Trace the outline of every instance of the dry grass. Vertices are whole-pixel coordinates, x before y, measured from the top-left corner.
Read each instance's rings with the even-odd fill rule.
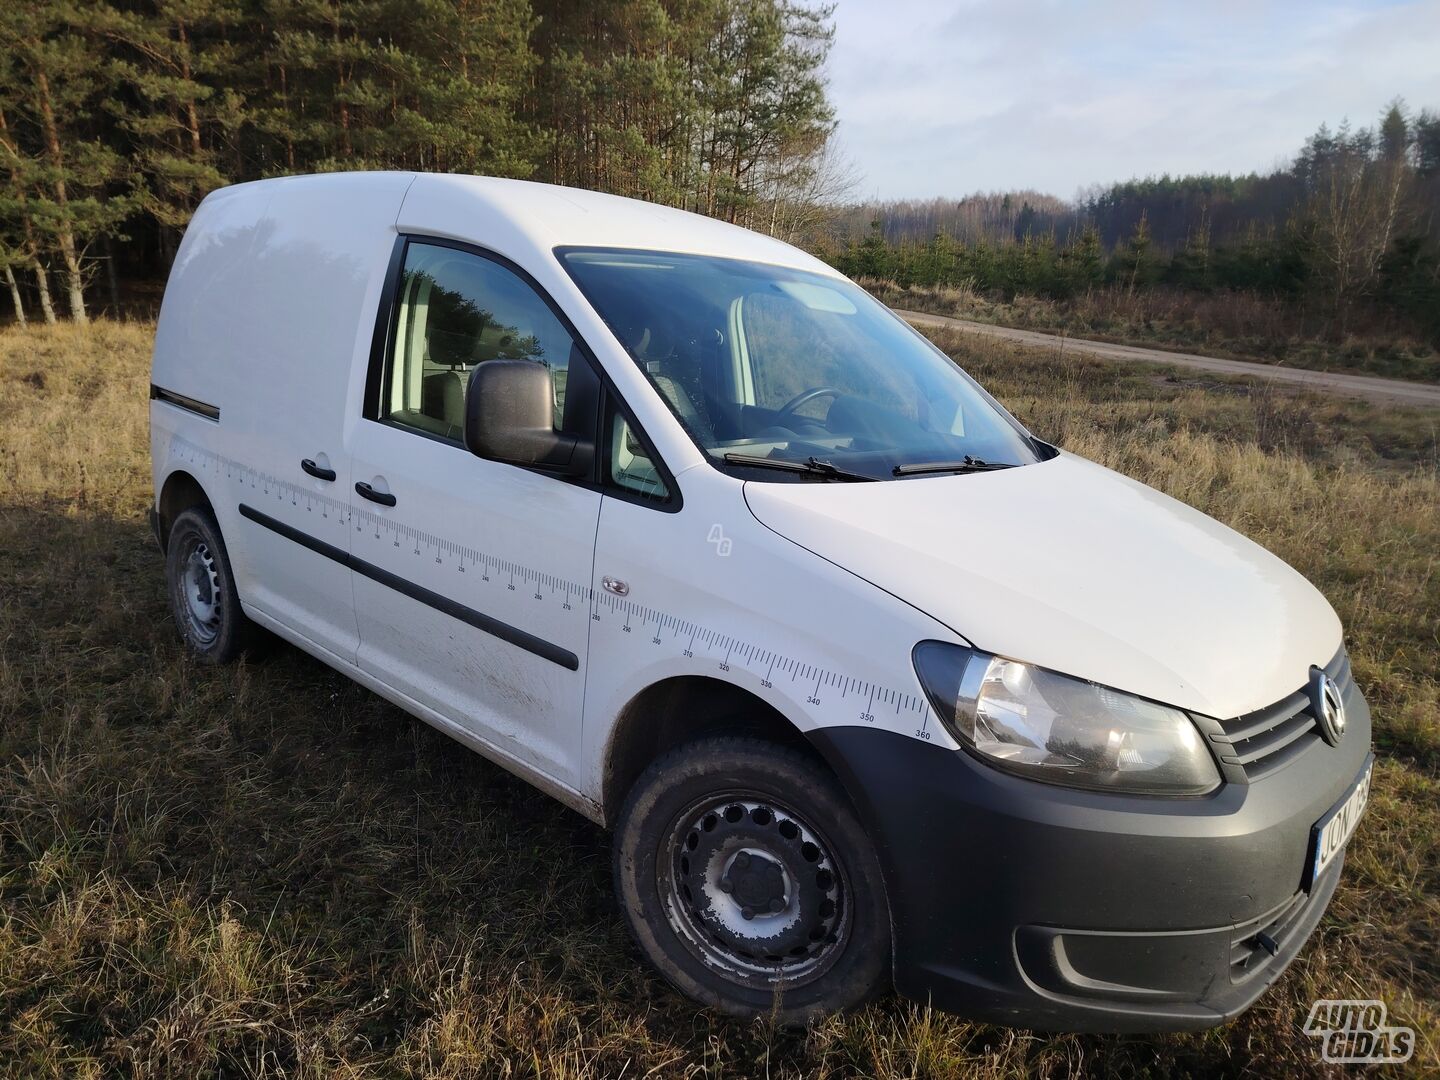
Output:
[[[870,279],[861,284],[890,306],[1051,333],[1311,369],[1359,372],[1440,383],[1440,351],[1374,316],[1357,318],[1343,341],[1330,340],[1328,321],[1291,303],[1239,292],[1207,292],[1154,286],[1130,291],[1118,285],[1094,289],[1063,302],[1024,294],[1005,301],[962,286],[900,286],[893,282]]]
[[[1440,600],[1440,497],[1434,416],[1253,396],[1235,384],[1170,381],[1152,371],[1053,358],[960,337],[940,339],[1039,432],[1188,500],[1277,550],[1325,589],[1346,621],[1357,675],[1375,706],[1380,762],[1373,805],[1357,837],[1335,905],[1300,961],[1254,1010],[1215,1033],[1157,1038],[1048,1037],[978,1026],[892,1000],[798,1034],[724,1021],[682,1002],[644,968],[627,942],[610,895],[607,840],[601,831],[315,662],[285,647],[256,664],[204,670],[182,656],[166,612],[159,559],[143,522],[149,484],[145,407],[150,326],[98,324],[89,330],[0,331],[0,1073],[12,1076],[643,1076],[1252,1075],[1320,1074],[1315,1048],[1298,1028],[1315,996],[1378,996],[1421,1034],[1416,1063],[1440,1072]]]

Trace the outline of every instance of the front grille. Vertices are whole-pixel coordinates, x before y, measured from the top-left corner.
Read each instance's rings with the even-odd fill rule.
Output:
[[[1242,768],[1246,778],[1253,782],[1278,771],[1312,748],[1321,737],[1306,687],[1302,687],[1275,704],[1220,724],[1223,732],[1211,736],[1224,763]],[[1344,696],[1348,696],[1352,680],[1351,666],[1343,646],[1325,669]]]

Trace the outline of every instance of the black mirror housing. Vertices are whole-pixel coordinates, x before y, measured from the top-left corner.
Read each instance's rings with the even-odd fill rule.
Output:
[[[496,360],[482,362],[471,371],[466,392],[464,436],[466,447],[477,456],[505,463],[554,469],[572,475],[588,471],[590,460],[589,446],[573,434],[554,431],[554,389],[549,367],[531,360]]]

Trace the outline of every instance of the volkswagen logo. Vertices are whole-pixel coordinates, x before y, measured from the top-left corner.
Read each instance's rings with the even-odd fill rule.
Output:
[[[1314,667],[1309,689],[1310,703],[1321,737],[1332,746],[1338,745],[1344,734],[1347,722],[1344,703],[1339,687],[1323,670]]]

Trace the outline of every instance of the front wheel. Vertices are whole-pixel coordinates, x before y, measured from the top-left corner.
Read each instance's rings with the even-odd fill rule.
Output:
[[[873,848],[838,784],[826,770],[800,751],[748,737],[715,737],[683,746],[653,763],[636,783],[619,817],[614,850],[616,886],[630,930],[646,957],[680,990],[697,1001],[738,1016],[775,1015],[781,1023],[798,1024],[863,1003],[886,984],[890,962],[890,926],[882,876]]]
[[[196,657],[209,663],[223,663],[234,659],[258,643],[260,631],[242,612],[229,560],[216,520],[206,509],[195,507],[178,514],[171,528],[166,549],[166,576],[172,611],[183,640]]]

